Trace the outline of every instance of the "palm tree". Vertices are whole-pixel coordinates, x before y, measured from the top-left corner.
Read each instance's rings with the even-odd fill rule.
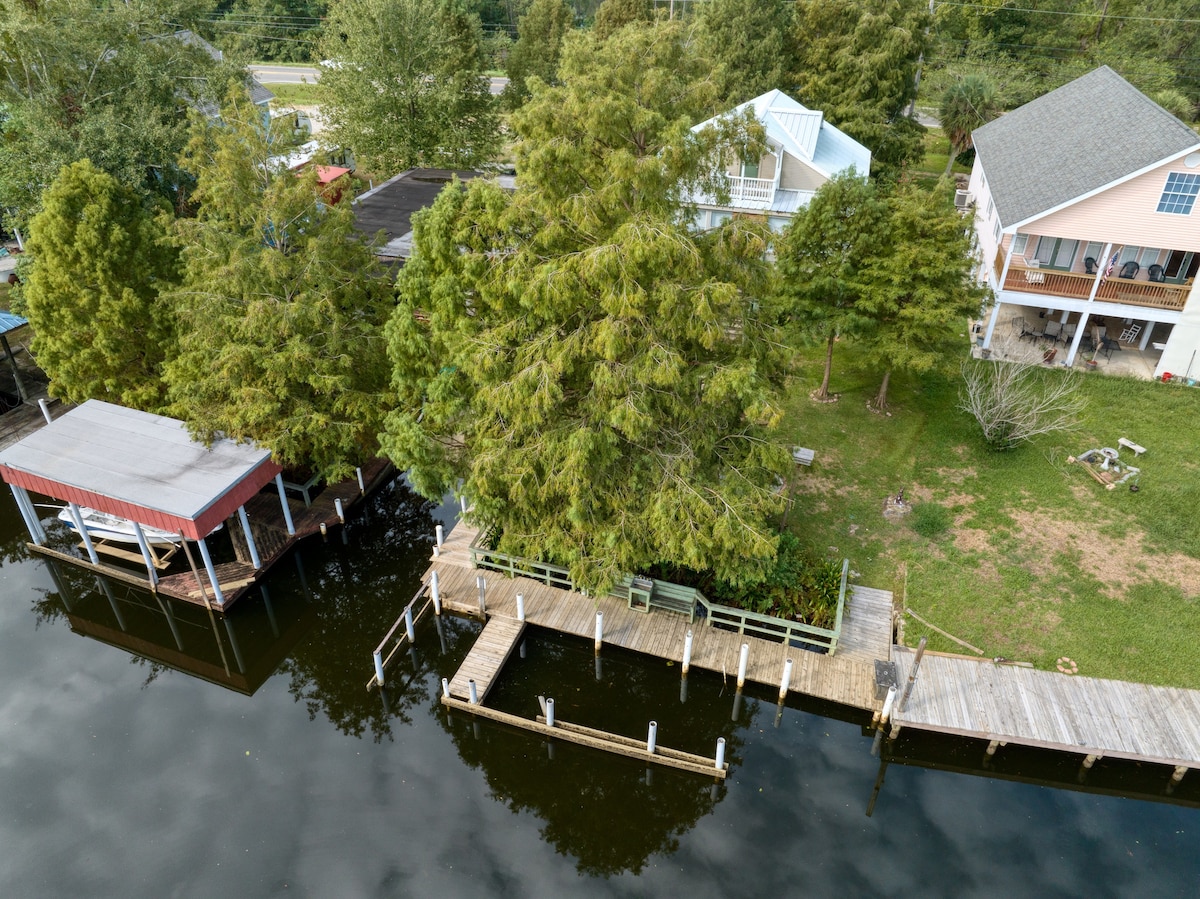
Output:
[[[990,80],[980,75],[967,75],[950,86],[942,97],[939,114],[942,128],[950,141],[950,153],[945,173],[949,175],[957,155],[972,146],[971,132],[994,118],[998,110],[995,89]]]

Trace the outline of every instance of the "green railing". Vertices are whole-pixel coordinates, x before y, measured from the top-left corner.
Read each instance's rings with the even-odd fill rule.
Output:
[[[694,620],[699,608],[708,625],[790,644],[799,643],[827,650],[831,655],[836,652],[843,620],[849,567],[849,560],[844,558],[834,627],[830,629],[723,605],[709,600],[699,590],[665,581],[646,578],[654,584],[650,592],[649,607],[656,607],[687,614]],[[486,547],[488,535],[480,533],[468,549],[474,567],[504,572],[511,576],[528,577],[558,588],[578,592],[568,570],[559,566],[496,552]],[[628,602],[634,578],[628,575],[608,595]]]

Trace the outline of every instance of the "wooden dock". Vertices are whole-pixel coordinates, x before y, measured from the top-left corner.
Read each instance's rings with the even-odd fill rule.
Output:
[[[681,663],[687,631],[693,632],[692,667],[719,673],[733,681],[737,674],[741,644],[750,645],[747,680],[776,690],[780,686],[786,659],[794,661],[789,689],[868,712],[881,706],[875,698],[874,658],[888,659],[891,643],[891,594],[884,591],[853,591],[843,623],[843,637],[836,655],[826,655],[688,621],[685,616],[664,611],[644,612],[629,609],[627,602],[611,597],[591,597],[549,586],[527,578],[509,578],[500,573],[472,568],[467,550],[477,531],[460,522],[445,540],[424,578],[437,570],[442,603],[450,610],[471,615],[480,614],[476,577],[482,575],[486,582],[486,608],[488,616],[516,619],[516,594],[522,592],[527,623],[594,640],[596,612],[603,612],[603,643]],[[451,691],[456,696],[465,696],[465,679],[461,692]]]
[[[1162,687],[997,664],[992,661],[926,652],[921,662],[912,694],[902,712],[892,717],[894,727],[911,727],[977,738],[1001,745],[1012,743],[1064,751],[1084,756],[1121,758],[1175,767],[1180,778],[1186,769],[1200,767],[1200,691]],[[893,654],[901,685],[906,682],[915,654],[898,646]]]
[[[523,634],[525,623],[515,618],[502,615],[493,615],[489,619],[466,658],[450,682],[450,697],[470,701],[469,682],[473,680],[476,686],[476,698],[479,703],[483,703],[497,676]]]

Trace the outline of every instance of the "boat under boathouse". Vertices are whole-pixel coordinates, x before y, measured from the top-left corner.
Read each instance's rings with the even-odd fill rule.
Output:
[[[130,581],[134,577],[152,590],[221,610],[229,606],[297,536],[279,467],[267,449],[222,438],[209,446],[193,439],[181,421],[90,399],[0,452],[0,477],[10,485],[36,551]],[[30,491],[64,502],[87,555],[85,560],[50,548]],[[263,530],[252,527],[245,505],[256,497],[262,510],[260,491],[274,480],[279,496],[272,518],[282,517],[285,531],[260,555]],[[189,564],[185,573],[159,576],[167,561],[147,537],[147,528],[178,535]],[[81,507],[132,521],[133,538],[123,547],[112,539],[92,534]],[[214,565],[205,537],[236,517],[240,525],[229,533],[240,561]],[[145,564],[146,578],[100,560],[102,555]],[[196,543],[202,565],[196,564],[188,542]]]

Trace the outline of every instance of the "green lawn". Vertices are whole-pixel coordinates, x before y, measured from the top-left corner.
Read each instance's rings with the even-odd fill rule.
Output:
[[[321,101],[320,84],[295,84],[275,83],[266,86],[276,96],[275,105],[284,106],[308,106],[319,105]]]
[[[956,378],[893,379],[891,416],[872,415],[865,406],[877,387],[877,376],[856,369],[850,352],[838,346],[831,389],[841,392],[841,401],[823,406],[808,399],[821,377],[819,352],[802,361],[790,393],[784,428],[788,440],[817,450],[815,465],[796,474],[789,526],[806,544],[822,552],[848,556],[863,584],[892,590],[923,618],[994,656],[1030,661],[1040,668],[1052,668],[1060,655],[1076,660],[1081,674],[1200,688],[1200,529],[1195,525],[1200,502],[1199,390],[1100,375],[1083,376],[1081,385],[1089,404],[1075,435],[1052,435],[1010,453],[994,453],[983,443],[974,420],[956,409],[958,386]],[[1104,489],[1066,457],[1094,447],[1114,447],[1123,435],[1146,447],[1138,491]],[[968,651],[907,617],[904,640],[911,645],[927,632],[933,649],[960,653]],[[882,515],[885,499],[901,490],[916,509],[911,516],[893,522]]]

